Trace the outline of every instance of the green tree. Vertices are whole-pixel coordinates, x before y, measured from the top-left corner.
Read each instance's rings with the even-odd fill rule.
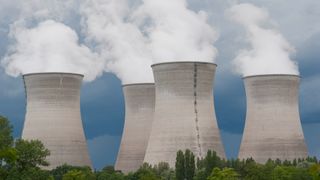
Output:
[[[251,160],[247,160],[243,168],[243,172],[242,176],[243,176],[245,180],[258,180],[256,179],[263,180],[269,180],[270,178],[270,174],[268,174],[264,171],[264,167],[266,166],[257,163],[254,161],[250,159]]]
[[[150,164],[146,163],[144,163],[137,171],[133,173],[129,173],[127,176],[127,179],[130,180],[140,180],[141,178],[146,179],[144,178],[149,178],[153,180],[154,179],[160,180],[160,179],[156,174],[156,173]]]
[[[65,175],[64,173],[62,180],[86,180],[86,176],[85,173],[79,170],[72,170],[68,171]]]
[[[13,144],[13,139],[12,132],[13,128],[10,124],[10,123],[6,117],[0,116],[0,150],[7,149],[7,148],[11,148]]]
[[[185,155],[185,179],[188,180],[192,180],[195,174],[195,157],[193,153],[188,149],[185,152],[184,157]]]
[[[230,168],[223,168],[221,171],[221,169],[217,167],[215,168],[214,168],[211,174],[207,179],[208,180],[237,180],[239,179],[239,175],[234,169]]]
[[[38,167],[43,166],[48,166],[49,164],[46,160],[46,156],[50,155],[50,151],[49,150],[45,148],[41,141],[37,140],[28,140],[18,139],[15,144],[15,148],[17,152],[17,156],[16,167],[20,170],[24,170],[30,168]]]
[[[13,143],[12,130],[13,128],[7,118],[0,116],[0,177],[4,177],[3,178],[7,177],[9,169],[16,159],[17,157],[15,149],[12,147]]]
[[[312,176],[313,180],[320,180],[320,164],[316,164],[312,165],[309,169],[309,174]]]
[[[64,164],[60,166],[59,166],[54,169],[53,169],[50,171],[52,176],[53,176],[55,180],[62,180],[63,176],[63,175],[72,170],[75,170],[84,172],[88,174],[92,174],[91,169],[90,167],[86,166],[73,166],[65,164]]]
[[[272,173],[271,179],[274,180],[312,180],[312,178],[306,169],[298,168],[290,166],[276,166]]]
[[[96,173],[96,179],[99,180],[125,180],[125,176],[121,172],[115,171],[114,167],[112,166],[108,166],[104,167],[101,171],[97,172]]]
[[[215,167],[219,167],[220,169],[221,161],[220,157],[218,157],[215,151],[209,150],[207,153],[205,158],[204,159],[204,166],[206,173],[207,177],[208,176],[211,174],[213,168],[214,169]]]
[[[183,153],[180,149],[177,153],[175,167],[176,175],[176,179],[179,180],[184,180],[185,178],[185,158]]]
[[[197,169],[196,173],[194,177],[194,180],[206,180],[208,176],[207,176],[204,168],[200,169]]]
[[[7,177],[6,180],[54,180],[53,176],[51,176],[49,171],[41,170],[40,168],[36,167],[30,168],[23,170],[19,170],[15,167],[14,167],[12,168],[11,168]]]
[[[64,174],[62,180],[94,180],[96,179],[94,174],[93,173],[90,168],[85,166],[86,167],[77,167],[77,169],[73,169]]]
[[[153,169],[157,176],[161,178],[163,180],[173,180],[175,177],[175,172],[174,170],[170,168],[169,164],[165,162],[161,162],[159,163],[153,167]]]

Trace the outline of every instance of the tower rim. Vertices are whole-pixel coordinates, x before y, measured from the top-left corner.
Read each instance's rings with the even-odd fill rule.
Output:
[[[149,85],[155,85],[155,83],[125,83],[127,84],[123,84],[122,87],[134,86],[138,86]]]
[[[300,75],[292,74],[262,74],[258,75],[255,75],[243,76],[242,79],[245,79],[259,77],[275,77],[279,76],[278,77],[280,76],[285,77],[285,76],[290,77],[294,77],[301,78],[301,77]]]
[[[191,63],[202,64],[206,64],[215,65],[217,67],[218,65],[216,63],[203,61],[174,61],[170,62],[164,62],[152,64],[151,67],[158,66],[158,65],[173,64],[184,64]]]
[[[58,74],[65,75],[75,75],[79,76],[84,77],[84,75],[79,73],[75,73],[61,72],[39,72],[37,73],[27,73],[22,75],[23,77],[35,75],[53,75],[57,74],[58,76]]]

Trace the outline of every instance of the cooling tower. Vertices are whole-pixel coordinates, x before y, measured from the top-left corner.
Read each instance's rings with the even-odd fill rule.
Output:
[[[220,135],[215,115],[213,92],[213,82],[215,73],[216,65],[211,63],[195,62],[172,62],[168,63],[163,63],[152,65],[155,80],[156,92],[155,114],[146,154],[144,161],[154,165],[160,162],[168,162],[172,168],[175,164],[176,154],[178,150],[190,149],[194,153],[196,157],[204,157],[208,150],[215,150],[220,157],[225,157],[223,146],[220,139]]]
[[[124,128],[120,147],[115,167],[117,171],[118,169],[126,173],[136,171],[143,163],[144,158],[151,129],[153,118],[154,113],[155,93],[154,83],[150,83],[148,84],[132,84],[124,85],[123,88],[125,100],[125,124]]]
[[[87,148],[86,141],[83,129],[80,110],[80,90],[83,76],[78,74],[62,73],[37,73],[35,74],[27,74],[23,76],[24,80],[27,100],[26,107],[26,113],[22,137],[24,139],[38,139],[44,143],[45,147],[49,149],[51,154],[47,159],[51,165],[47,169],[52,169],[65,163],[76,166],[91,166]]]
[[[249,158],[251,157],[260,163],[264,163],[269,159],[292,160],[296,158],[303,158],[307,157],[307,149],[305,143],[299,115],[298,98],[298,90],[300,78],[299,76],[291,75],[260,75],[256,76],[244,77],[245,88],[247,97],[247,112],[244,132],[240,149],[239,156],[240,159]]]

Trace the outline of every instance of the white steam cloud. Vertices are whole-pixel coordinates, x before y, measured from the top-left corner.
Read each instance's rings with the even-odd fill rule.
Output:
[[[234,21],[244,26],[247,32],[247,39],[251,46],[250,49],[241,50],[237,56],[234,60],[234,64],[236,68],[236,71],[244,76],[258,75],[265,74],[299,74],[297,65],[294,61],[290,59],[290,54],[295,52],[294,48],[291,45],[275,28],[270,27],[266,26],[271,24],[269,15],[266,10],[247,3],[235,5],[228,10],[227,11],[227,15]]]
[[[20,0],[12,0],[14,3],[7,3],[6,7],[15,7],[17,16],[11,18],[10,38],[13,42],[0,62],[9,75],[16,76],[22,74],[40,72],[68,72],[84,74],[87,81],[93,80],[105,71],[114,73],[121,79],[123,84],[145,82],[154,82],[151,64],[172,61],[200,61],[213,62],[217,54],[217,50],[213,45],[219,34],[208,24],[206,13],[202,11],[196,12],[188,9],[187,0],[143,0],[139,1],[125,0],[71,0],[67,2],[63,0],[52,1],[48,0],[31,0],[27,2]],[[81,25],[74,28],[82,28],[81,32],[85,41],[81,42],[75,30],[65,24],[75,24],[80,15]]]
[[[89,40],[93,42],[97,45],[97,52],[107,61],[106,70],[115,73],[122,81],[122,83],[153,82],[152,68],[149,66],[154,63],[173,61],[200,61],[213,62],[217,54],[217,50],[213,45],[218,35],[214,30],[207,22],[207,18],[204,12],[195,12],[188,9],[186,0],[143,0],[142,3],[134,8],[130,8],[127,0],[87,0],[85,4],[82,6],[83,22]]]
[[[121,79],[123,84],[139,82],[153,82],[153,78],[151,66],[152,62],[152,57],[148,49],[146,40],[141,31],[129,19],[131,12],[127,0],[87,0],[82,7],[84,29],[85,29],[88,40],[89,40],[96,44],[96,50],[106,62],[105,70],[116,74]]]
[[[2,64],[6,69],[6,71],[9,75],[16,76],[23,74],[39,72],[65,72],[80,73],[85,75],[85,80],[90,81],[96,78],[102,71],[103,64],[99,60],[97,54],[91,52],[89,48],[83,45],[79,44],[79,40],[76,32],[64,24],[56,22],[52,20],[49,20],[42,22],[33,28],[19,27],[20,26],[14,27],[11,31],[11,35],[15,42],[9,49],[6,56],[2,59]]]
[[[188,9],[186,0],[143,0],[143,3],[134,14],[135,20],[146,35],[154,58],[155,62],[174,61],[200,61],[213,62],[217,54],[217,51],[213,44],[216,40],[218,36],[214,29],[207,23],[207,15],[204,11],[196,12]]]

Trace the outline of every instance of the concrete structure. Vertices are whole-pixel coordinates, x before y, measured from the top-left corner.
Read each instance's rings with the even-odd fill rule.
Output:
[[[125,100],[125,123],[121,143],[115,167],[116,170],[120,170],[126,173],[137,170],[143,163],[145,153],[147,146],[152,124],[154,112],[155,96],[155,90],[154,83],[147,84],[132,84],[124,85],[123,88]]]
[[[27,74],[23,76],[24,80],[27,100],[26,105],[26,113],[22,137],[24,139],[37,139],[42,141],[46,147],[50,150],[51,154],[48,158],[50,165],[48,169],[54,168],[65,163],[78,166],[91,166],[81,119],[80,106],[80,90],[83,76],[78,74],[60,73],[37,73],[35,74]]]
[[[216,121],[213,96],[213,83],[216,65],[211,63],[197,62],[173,62],[169,63],[164,63],[156,64],[152,66],[154,74],[156,90],[156,95],[155,114],[146,154],[144,161],[154,165],[160,162],[168,162],[171,167],[174,167],[177,151],[182,150],[189,149],[194,153],[196,157],[205,157],[207,150],[215,150],[220,157],[225,157],[223,145],[221,144],[219,129]]]
[[[245,77],[244,80],[247,98],[247,111],[245,127],[239,154],[240,159],[252,157],[259,163],[265,163],[270,158],[272,159],[291,160],[295,158],[303,158],[307,156],[307,149],[305,143],[299,115],[298,96],[298,90],[300,78],[294,75],[259,75],[257,76],[253,76]]]

